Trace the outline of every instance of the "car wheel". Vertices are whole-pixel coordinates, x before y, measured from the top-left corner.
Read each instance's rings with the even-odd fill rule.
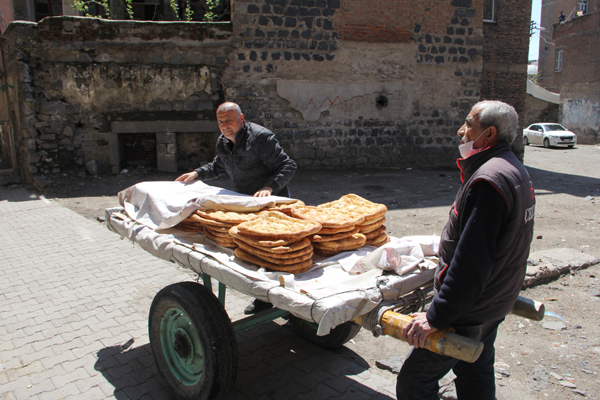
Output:
[[[526,147],[527,146],[529,145],[529,141],[527,137],[525,136],[523,136],[523,143]]]
[[[545,138],[543,144],[545,148],[550,148],[550,143],[548,138]]]
[[[221,304],[211,291],[205,287],[194,282],[182,282],[165,287],[155,297],[151,306],[149,320],[149,334],[151,347],[158,371],[165,379],[178,398],[188,400],[206,400],[219,398],[233,387],[237,371],[237,341],[229,317]]]
[[[569,145],[566,147],[571,148],[575,147],[573,146],[575,145]]]

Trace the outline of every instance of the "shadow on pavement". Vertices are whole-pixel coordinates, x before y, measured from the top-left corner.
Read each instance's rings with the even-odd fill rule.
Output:
[[[282,325],[272,322],[237,335],[238,347],[238,371],[235,386],[222,400],[237,400],[261,398],[282,399],[296,399],[308,395],[315,400],[362,398],[389,400],[394,399],[361,383],[364,378],[356,377],[369,369],[368,363],[358,354],[344,346],[334,350],[323,349],[297,336],[289,324]],[[98,359],[94,367],[101,372],[108,382],[114,386],[114,397],[119,400],[138,399],[151,394],[153,399],[172,399],[172,394],[157,371],[149,343],[135,348],[133,339],[123,345],[104,348],[97,352]],[[389,390],[394,391],[395,383],[391,381]]]
[[[532,180],[537,196],[541,196],[551,194],[562,193],[584,198],[588,196],[600,196],[600,179],[578,175],[554,172],[526,166]]]

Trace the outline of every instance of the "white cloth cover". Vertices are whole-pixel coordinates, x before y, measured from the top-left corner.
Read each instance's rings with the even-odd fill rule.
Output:
[[[235,257],[232,250],[217,245],[202,234],[189,234],[173,228],[161,229],[176,224],[196,209],[205,207],[207,203],[230,206],[230,198],[220,199],[221,194],[240,198],[236,193],[208,186],[200,182],[185,186],[177,182],[145,182],[129,188],[118,194],[125,208],[114,208],[106,210],[106,222],[109,229],[138,244],[147,251],[163,259],[176,262],[198,273],[205,273],[237,291],[272,303],[277,307],[306,320],[316,322],[319,326],[317,334],[324,335],[337,326],[372,310],[383,300],[391,300],[408,293],[432,280],[435,264],[429,257],[437,254],[438,236],[418,236],[399,239],[394,237],[385,247],[407,257],[412,257],[416,254],[419,258],[409,260],[417,266],[401,276],[395,273],[384,272],[386,268],[376,261],[382,258],[370,256],[387,250],[370,246],[326,258],[314,256],[314,267],[305,273],[294,275],[289,273],[269,271]],[[263,201],[272,202],[289,199],[272,196],[268,198],[242,197],[250,201],[250,207],[260,207]]]

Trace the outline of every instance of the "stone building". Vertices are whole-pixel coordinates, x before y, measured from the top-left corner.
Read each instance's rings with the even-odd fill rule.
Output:
[[[537,80],[540,85],[552,91],[560,93],[561,105],[559,112],[559,121],[569,129],[577,133],[579,143],[595,144],[599,143],[600,125],[600,61],[595,55],[600,47],[600,38],[598,34],[600,23],[599,0],[579,1],[544,1],[542,8],[542,24],[546,29],[541,33],[540,50],[540,75]],[[563,10],[566,17],[564,22],[558,23],[558,14]]]
[[[43,174],[79,168],[95,160],[101,173],[117,173],[128,165],[147,162],[167,171],[185,170],[210,159],[217,128],[213,110],[224,100],[239,102],[247,119],[272,129],[288,153],[297,161],[301,168],[420,168],[453,167],[458,154],[456,133],[473,104],[481,99],[501,99],[524,111],[531,2],[511,0],[437,0],[419,4],[406,0],[233,0],[231,24],[147,23],[56,16],[37,23],[12,23],[1,38],[3,79],[16,89],[0,93],[0,100],[11,107],[10,126],[15,138],[18,166],[23,178],[30,181]],[[516,154],[523,156],[520,138],[513,144]]]

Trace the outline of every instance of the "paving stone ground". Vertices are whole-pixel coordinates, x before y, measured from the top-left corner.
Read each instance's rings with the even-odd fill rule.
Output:
[[[171,283],[196,279],[190,272],[153,256],[108,230],[103,224],[91,221],[56,203],[30,194],[24,189],[0,189],[0,400],[117,399],[169,399],[173,397],[156,370],[148,339],[147,320],[151,301],[158,291]],[[295,399],[394,399],[395,375],[370,366],[358,353],[356,346],[347,346],[334,350],[324,350],[298,337],[283,318],[238,335],[239,366],[236,384],[226,400]],[[248,297],[229,290],[226,305],[227,311],[233,320],[240,318]]]

